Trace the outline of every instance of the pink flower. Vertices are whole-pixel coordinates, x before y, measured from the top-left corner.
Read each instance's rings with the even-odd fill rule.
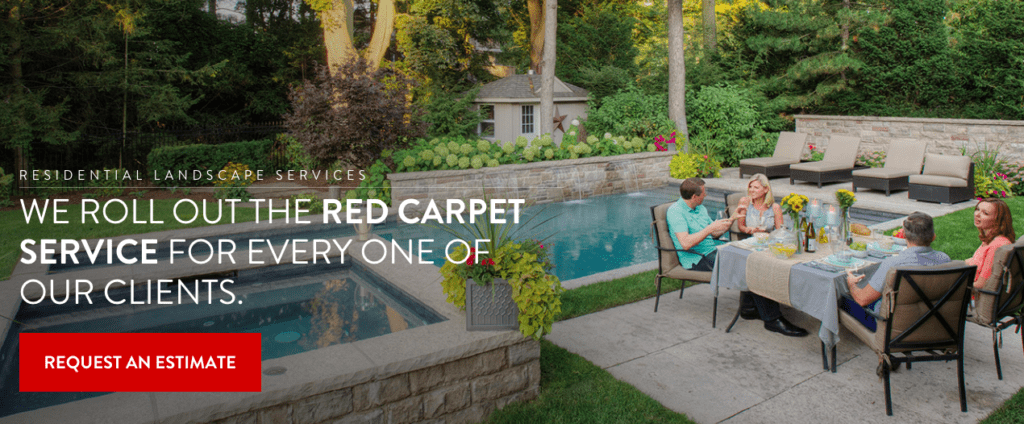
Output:
[[[816,147],[812,144],[808,146],[810,150],[814,150],[815,148]]]
[[[708,156],[707,155],[703,155],[703,159],[706,159],[704,160],[708,159]]]

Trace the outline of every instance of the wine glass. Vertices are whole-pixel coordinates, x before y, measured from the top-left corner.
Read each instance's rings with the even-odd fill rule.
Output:
[[[725,219],[726,217],[726,211],[724,210],[721,210],[717,211],[717,219],[720,220]]]

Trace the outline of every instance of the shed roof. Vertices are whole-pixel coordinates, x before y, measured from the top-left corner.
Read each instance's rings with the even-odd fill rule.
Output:
[[[506,77],[484,85],[480,90],[475,101],[482,102],[505,102],[540,101],[541,75],[518,74]],[[580,87],[564,82],[555,77],[554,97],[556,101],[586,101],[588,91]]]

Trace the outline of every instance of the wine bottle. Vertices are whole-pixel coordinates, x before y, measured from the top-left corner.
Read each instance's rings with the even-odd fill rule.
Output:
[[[815,231],[813,220],[808,223],[805,240],[806,239],[804,248],[805,252],[810,253],[816,252],[817,240],[817,235]]]

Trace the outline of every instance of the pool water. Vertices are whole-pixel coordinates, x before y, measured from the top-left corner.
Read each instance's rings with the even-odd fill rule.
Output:
[[[112,305],[98,298],[92,307],[84,308],[65,305],[23,305],[16,319],[25,325],[14,324],[0,352],[0,417],[53,405],[101,395],[106,393],[21,393],[18,389],[18,354],[19,334],[24,332],[69,333],[260,333],[262,337],[262,356],[264,360],[295,354],[337,344],[347,343],[443,321],[443,317],[357,263],[346,259],[345,264],[301,265],[284,265],[238,272],[230,289],[243,303],[224,305],[215,300],[212,304],[141,307],[127,307]]]
[[[583,277],[606,271],[657,260],[656,250],[650,239],[650,206],[679,200],[678,190],[672,186],[663,189],[595,197],[572,201],[531,206],[522,210],[521,221],[513,231],[516,239],[532,238],[542,241],[554,266],[551,272],[562,281]],[[218,238],[232,239],[240,247],[247,246],[250,238],[268,239],[279,245],[287,239],[329,239],[354,235],[353,225],[345,224],[311,224],[302,226],[227,235]],[[445,262],[443,247],[454,237],[442,230],[428,226],[390,222],[383,225],[375,225],[373,233],[387,240],[397,240],[401,246],[407,246],[409,240],[431,239],[432,252],[422,257],[440,267]],[[50,264],[49,273],[63,273],[90,267],[117,266],[103,263],[88,264],[84,253],[79,252],[79,264]],[[724,205],[709,198],[704,204],[713,218]],[[171,254],[167,242],[157,245],[156,258],[162,261]],[[129,246],[124,250],[127,258],[137,257],[139,251]],[[206,252],[196,248],[195,255],[202,257]],[[543,225],[532,227],[546,221]]]

